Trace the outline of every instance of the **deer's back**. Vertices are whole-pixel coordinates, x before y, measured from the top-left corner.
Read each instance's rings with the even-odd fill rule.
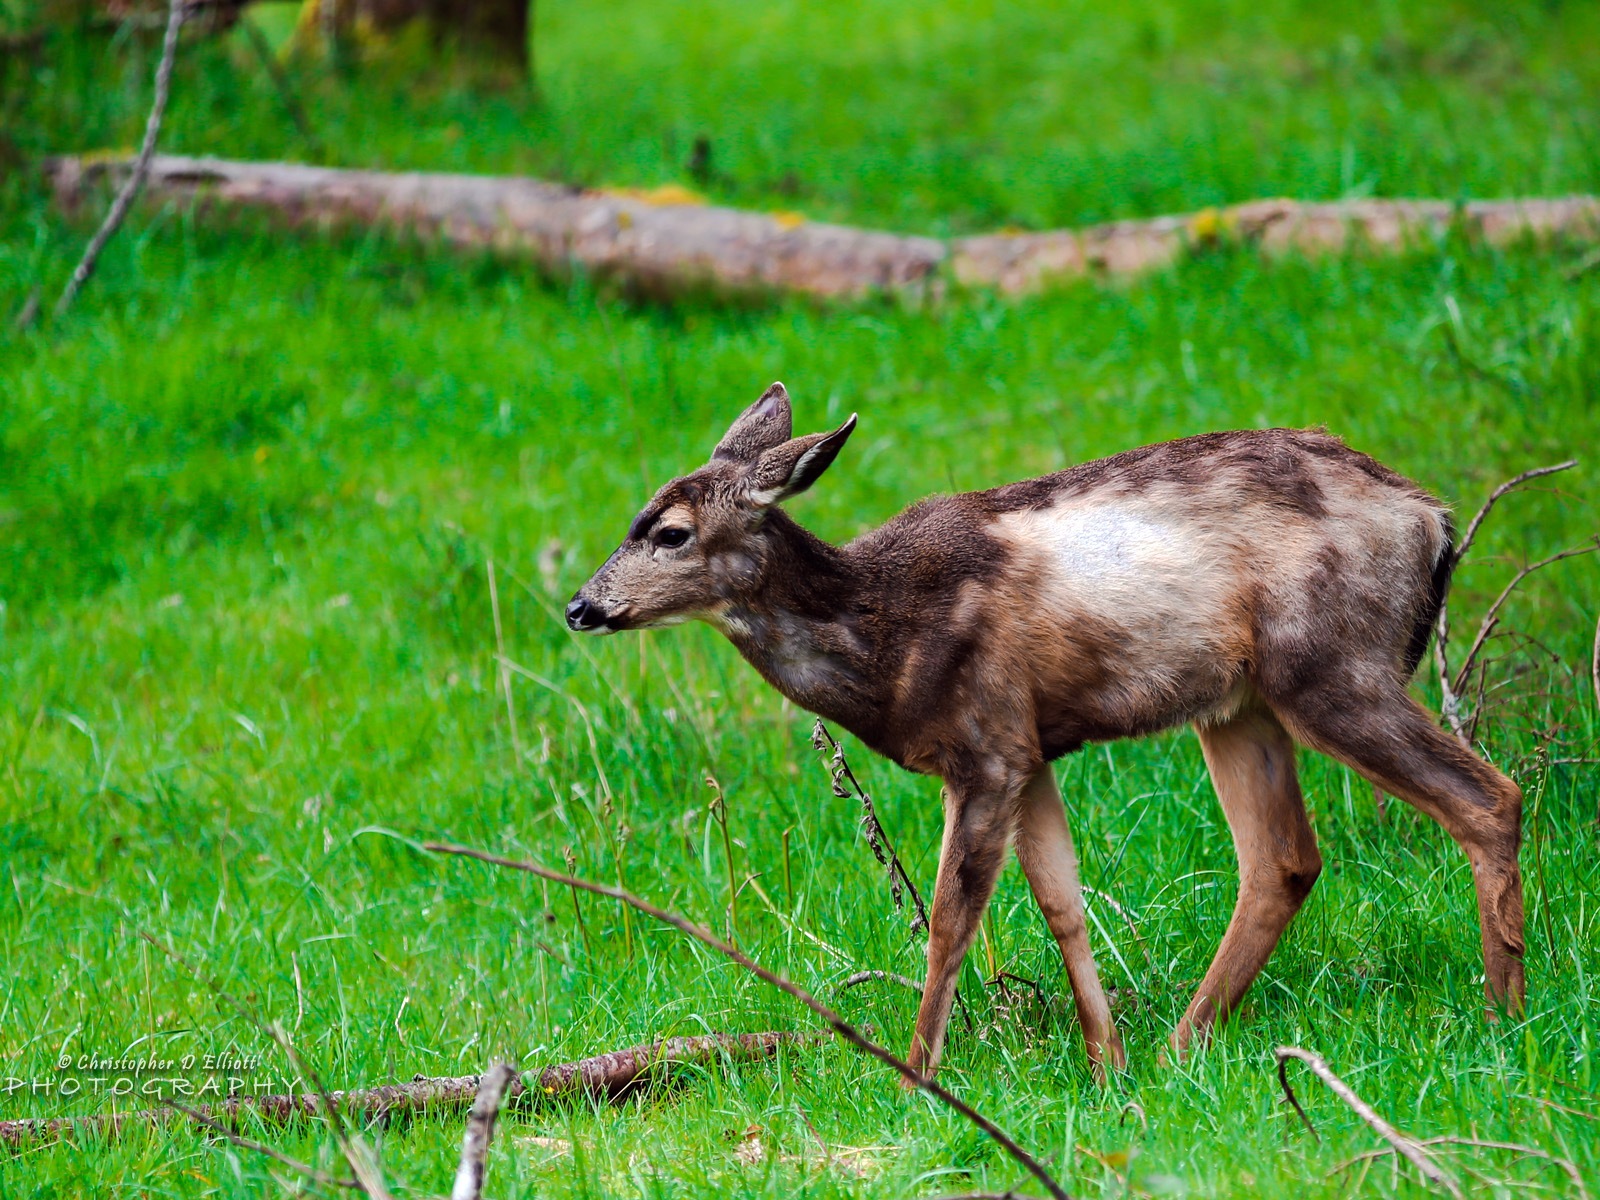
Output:
[[[1329,669],[1409,675],[1411,649],[1437,611],[1438,566],[1452,539],[1447,512],[1421,488],[1329,435],[1300,429],[1214,433],[1150,446],[1032,480],[919,505],[879,533],[912,544],[928,538],[926,562],[949,559],[948,541],[969,539],[989,569],[971,572],[954,585],[938,632],[908,645],[899,694],[931,718],[941,688],[1035,726],[1047,757],[1088,741],[1124,736],[1231,712],[1255,689],[1265,695],[1309,685]],[[936,644],[970,647],[961,665],[931,652]],[[942,674],[936,686],[925,676],[936,661]]]

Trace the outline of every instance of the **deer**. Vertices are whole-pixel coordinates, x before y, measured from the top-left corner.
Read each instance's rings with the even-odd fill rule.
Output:
[[[926,979],[906,1062],[931,1077],[942,1055],[958,975],[1011,846],[1062,957],[1090,1067],[1101,1080],[1127,1063],[1089,941],[1078,863],[1053,762],[1086,745],[1191,725],[1230,830],[1240,875],[1236,903],[1217,952],[1167,1043],[1179,1060],[1234,1012],[1316,883],[1323,863],[1297,780],[1296,744],[1331,757],[1439,822],[1469,858],[1477,896],[1489,1016],[1521,1010],[1525,998],[1520,791],[1514,782],[1440,727],[1407,691],[1442,605],[1455,559],[1451,512],[1419,486],[1322,430],[1264,429],[1213,432],[1155,444],[994,489],[926,498],[842,547],[807,532],[780,505],[810,488],[835,460],[858,423],[854,414],[834,431],[793,437],[789,394],[775,382],[731,424],[705,465],[664,485],[634,518],[623,541],[566,606],[568,628],[596,635],[702,620],[720,631],[773,688],[904,768],[943,780],[944,823],[928,932]]]

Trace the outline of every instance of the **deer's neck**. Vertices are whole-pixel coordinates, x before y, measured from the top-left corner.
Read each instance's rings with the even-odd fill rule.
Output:
[[[885,709],[878,672],[872,668],[881,648],[874,644],[873,623],[862,599],[872,590],[847,552],[816,538],[776,508],[768,516],[759,535],[763,543],[757,582],[727,603],[716,622],[740,652],[775,688],[798,705],[841,724],[871,744]]]

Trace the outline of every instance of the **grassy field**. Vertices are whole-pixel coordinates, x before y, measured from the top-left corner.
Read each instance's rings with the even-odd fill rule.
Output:
[[[132,1100],[63,1095],[62,1055],[261,1055],[252,1084],[292,1074],[251,1019],[140,939],[147,932],[285,1029],[336,1087],[476,1071],[502,1053],[534,1066],[673,1034],[811,1027],[805,1013],[675,934],[527,880],[413,852],[403,838],[453,837],[627,886],[723,929],[730,923],[728,870],[705,776],[726,792],[741,944],[903,1049],[915,1007],[910,992],[832,987],[860,967],[920,974],[920,950],[809,743],[810,725],[705,628],[579,643],[558,612],[657,483],[702,461],[730,418],[774,377],[785,379],[806,429],[861,411],[850,449],[795,513],[825,536],[845,540],[928,492],[990,485],[1165,437],[1234,426],[1324,424],[1469,511],[1503,477],[1575,454],[1579,469],[1498,508],[1453,594],[1458,626],[1475,620],[1517,563],[1583,539],[1600,526],[1600,278],[1574,246],[1490,251],[1447,240],[1404,257],[1278,263],[1225,253],[1117,289],[1082,284],[1018,304],[967,296],[936,309],[642,307],[517,267],[368,237],[291,238],[247,222],[217,231],[173,210],[131,221],[68,322],[19,335],[8,320],[33,282],[59,287],[81,242],[19,165],[46,151],[131,144],[142,120],[150,47],[57,40],[35,67],[8,64],[0,116],[0,884],[0,1077],[50,1085],[0,1089],[0,1117],[104,1111]],[[384,68],[344,81],[296,66],[330,162],[543,173],[592,183],[680,182],[693,137],[713,138],[719,199],[934,232],[1069,223],[1254,197],[1600,191],[1600,19],[1591,5],[1167,3],[1134,18],[1093,7],[873,3],[829,13],[796,4],[540,5],[542,99]],[[1190,734],[1090,749],[1059,764],[1132,1071],[1102,1091],[1085,1068],[1059,958],[1013,866],[962,979],[973,1027],[957,1023],[944,1078],[1088,1196],[1421,1194],[1414,1174],[1334,1169],[1376,1141],[1351,1113],[1307,1080],[1315,1141],[1280,1101],[1271,1047],[1312,1047],[1405,1131],[1525,1142],[1570,1159],[1600,1188],[1600,766],[1600,716],[1587,674],[1600,567],[1582,558],[1531,579],[1502,624],[1541,643],[1507,658],[1483,749],[1526,789],[1529,1014],[1486,1025],[1469,868],[1439,829],[1324,759],[1301,761],[1327,872],[1234,1023],[1190,1063],[1161,1069],[1155,1058],[1224,929],[1236,884],[1227,831]],[[1019,1171],[977,1133],[840,1045],[715,1069],[621,1107],[547,1106],[504,1124],[489,1163],[492,1196],[926,1195],[1021,1184]],[[0,1195],[242,1196],[278,1191],[267,1162],[177,1128],[0,1159]],[[172,151],[294,156],[304,152],[244,46],[186,49],[167,141]],[[846,745],[918,881],[930,888],[940,825],[937,787]],[[447,1188],[461,1123],[433,1119],[379,1131],[386,1174],[405,1196]],[[1480,1150],[1450,1157],[1475,1192],[1576,1194],[1550,1164]],[[487,566],[493,560],[513,685],[517,743],[497,681]],[[263,1135],[292,1154],[333,1166],[332,1141],[310,1126]],[[999,969],[1039,981],[1045,1001],[1012,1004],[987,982]],[[818,1140],[864,1167],[865,1177],[823,1163]],[[755,1164],[735,1154],[753,1126],[768,1153]]]

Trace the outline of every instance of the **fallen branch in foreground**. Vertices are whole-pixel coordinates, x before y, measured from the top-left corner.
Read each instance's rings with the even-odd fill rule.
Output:
[[[1569,1159],[1553,1155],[1536,1147],[1515,1143],[1456,1136],[1443,1136],[1423,1140],[1415,1144],[1424,1147],[1436,1148],[1440,1147],[1499,1150],[1548,1162],[1563,1171],[1571,1182],[1578,1200],[1589,1200],[1589,1194],[1577,1166]],[[1337,1174],[1360,1164],[1369,1162],[1394,1154],[1395,1148],[1381,1147],[1356,1156],[1338,1165],[1330,1174]]]
[[[470,1112],[465,1132],[461,1157],[451,1194],[451,1200],[478,1200],[482,1193],[488,1147],[492,1139],[495,1123],[509,1086],[518,1074],[513,1064],[502,1062],[493,1065],[482,1076],[479,1089]]]
[[[558,1065],[511,1081],[506,1091],[509,1102],[579,1094],[614,1101],[625,1097],[647,1082],[661,1077],[663,1068],[710,1064],[725,1056],[736,1061],[753,1061],[772,1056],[782,1044],[802,1044],[822,1035],[793,1032],[766,1032],[735,1035],[725,1034],[670,1038]],[[419,1077],[407,1083],[328,1093],[334,1112],[371,1117],[460,1110],[469,1106],[478,1092],[480,1075],[453,1077]],[[180,1106],[170,1105],[152,1109],[75,1117],[0,1121],[0,1145],[16,1148],[83,1134],[110,1138],[132,1127],[164,1124],[173,1118]],[[235,1128],[253,1120],[276,1126],[297,1117],[320,1117],[330,1106],[312,1091],[232,1097],[212,1105],[181,1110],[185,1115],[216,1127]]]
[[[163,201],[203,200],[210,209],[262,209],[296,225],[385,226],[457,245],[523,253],[547,270],[616,277],[647,293],[666,295],[707,288],[734,293],[797,292],[830,298],[885,292],[936,297],[947,283],[1017,293],[1033,291],[1062,279],[1139,274],[1227,244],[1250,245],[1269,255],[1339,251],[1355,244],[1393,252],[1454,230],[1497,246],[1531,236],[1600,239],[1600,197],[1578,196],[1465,202],[1415,199],[1371,199],[1316,203],[1266,199],[1188,214],[1037,233],[1001,233],[944,240],[806,221],[798,214],[749,212],[707,205],[681,187],[647,191],[589,190],[523,178],[350,170],[160,155],[152,164],[146,191]],[[86,154],[52,159],[46,165],[61,205],[72,209],[98,178],[121,179],[129,169],[127,161]]]
[[[612,898],[679,930],[802,1003],[825,1022],[841,1039],[895,1070],[906,1083],[929,1094],[976,1126],[1040,1183],[1055,1200],[1073,1199],[1030,1153],[986,1117],[938,1083],[876,1043],[799,985],[757,964],[737,948],[687,918],[660,907],[622,889],[568,876],[528,861],[508,858],[479,849],[449,843],[423,842],[420,850],[475,859],[493,866],[524,872],[557,884]]]
[[[1279,1080],[1285,1096],[1309,1131],[1316,1137],[1315,1128],[1296,1096],[1288,1080],[1287,1070],[1290,1059],[1301,1061],[1377,1134],[1390,1144],[1394,1151],[1408,1159],[1430,1182],[1442,1187],[1459,1200],[1463,1197],[1459,1184],[1438,1165],[1422,1144],[1401,1134],[1355,1093],[1327,1064],[1318,1054],[1296,1047],[1280,1046],[1276,1050]]]

